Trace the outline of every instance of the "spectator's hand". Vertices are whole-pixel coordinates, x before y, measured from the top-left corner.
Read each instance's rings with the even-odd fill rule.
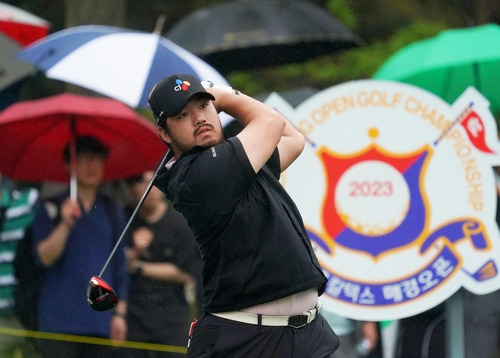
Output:
[[[126,340],[127,332],[127,327],[126,318],[120,315],[113,315],[111,321],[111,327],[110,338],[114,340],[117,340],[122,341]]]
[[[372,352],[375,348],[377,344],[378,340],[378,336],[377,323],[375,322],[365,321],[367,322],[363,322],[361,329],[363,337],[369,341],[370,343],[370,352]]]
[[[60,211],[61,221],[70,227],[73,227],[78,219],[81,217],[81,212],[80,207],[78,202],[71,199],[72,198],[67,198],[61,206]]]
[[[141,256],[147,249],[151,243],[154,237],[154,233],[145,227],[141,227],[134,231],[133,236],[133,243],[134,247]]]

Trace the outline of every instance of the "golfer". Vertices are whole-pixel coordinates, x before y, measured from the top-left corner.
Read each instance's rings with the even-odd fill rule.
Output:
[[[327,281],[318,262],[296,206],[278,181],[280,174],[299,156],[304,146],[304,137],[279,113],[262,103],[235,90],[201,84],[194,76],[180,74],[167,77],[155,85],[149,96],[149,104],[159,127],[159,134],[170,150],[168,163],[159,173],[155,185],[165,193],[176,209],[184,215],[195,236],[204,264],[203,275],[204,293],[203,304],[204,314],[192,329],[188,357],[279,357],[316,358],[329,357],[338,347],[339,339],[319,313],[318,298],[323,292]],[[222,110],[239,120],[245,128],[236,136],[225,140],[218,114]]]

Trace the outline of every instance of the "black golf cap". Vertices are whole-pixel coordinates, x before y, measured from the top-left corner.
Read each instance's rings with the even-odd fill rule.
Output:
[[[162,125],[167,117],[172,117],[178,115],[194,95],[201,95],[215,101],[214,96],[205,90],[197,78],[188,74],[179,74],[166,77],[154,86],[148,98],[148,104],[153,114],[158,125]]]

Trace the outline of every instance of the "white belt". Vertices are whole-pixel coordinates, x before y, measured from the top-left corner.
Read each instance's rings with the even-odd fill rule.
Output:
[[[289,326],[295,328],[300,328],[312,322],[318,315],[321,308],[317,306],[301,314],[288,316],[266,315],[254,314],[240,311],[236,311],[219,313],[210,313],[213,315],[222,318],[254,325],[271,326]]]

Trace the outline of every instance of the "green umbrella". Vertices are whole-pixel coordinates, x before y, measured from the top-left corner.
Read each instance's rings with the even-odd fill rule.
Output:
[[[415,42],[399,50],[386,61],[372,77],[376,79],[385,79],[398,81],[415,85],[435,94],[452,104],[468,86],[473,86],[481,92],[490,102],[490,111],[496,115],[500,113],[500,26],[493,24],[461,29],[452,29],[446,30],[431,38]]]

